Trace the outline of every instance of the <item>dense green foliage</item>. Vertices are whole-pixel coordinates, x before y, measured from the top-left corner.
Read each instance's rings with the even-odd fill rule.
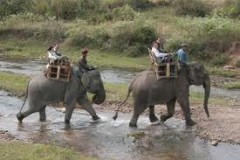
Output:
[[[240,22],[238,18],[240,13],[240,4],[238,0],[229,0],[224,3],[216,4],[208,3],[203,0],[160,0],[156,1],[142,0],[44,0],[2,0],[0,3],[0,40],[16,39],[16,40],[37,41],[40,43],[51,43],[55,41],[62,41],[69,46],[76,47],[89,47],[106,52],[113,52],[117,54],[122,54],[136,56],[147,54],[147,47],[150,47],[152,41],[161,36],[165,41],[165,47],[168,51],[175,52],[181,43],[188,43],[190,46],[190,56],[194,59],[204,60],[207,58],[212,59],[212,64],[221,65],[228,62],[227,56],[221,56],[221,60],[213,60],[216,54],[227,52],[232,42],[240,40],[240,30],[239,28]]]

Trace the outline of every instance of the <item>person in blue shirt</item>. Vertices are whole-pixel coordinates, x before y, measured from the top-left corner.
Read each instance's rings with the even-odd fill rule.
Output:
[[[187,55],[186,54],[188,47],[186,44],[182,44],[181,47],[177,52],[178,61],[181,63],[186,63],[187,61]]]

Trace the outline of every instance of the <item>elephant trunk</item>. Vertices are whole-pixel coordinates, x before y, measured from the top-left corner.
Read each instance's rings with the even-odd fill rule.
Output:
[[[94,95],[92,99],[93,103],[97,104],[101,104],[105,101],[106,95],[104,88],[103,90],[98,92]]]
[[[210,117],[208,107],[208,101],[210,94],[210,79],[208,75],[206,75],[205,80],[203,84],[203,86],[205,90],[204,103],[204,107],[205,113],[206,113],[208,117]]]

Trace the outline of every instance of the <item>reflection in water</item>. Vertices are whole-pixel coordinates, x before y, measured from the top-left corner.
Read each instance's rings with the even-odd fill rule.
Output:
[[[113,113],[109,112],[98,112],[102,119],[97,122],[91,121],[91,116],[82,110],[75,110],[71,121],[71,125],[64,125],[64,114],[56,110],[55,108],[47,107],[47,122],[39,122],[39,114],[33,114],[26,118],[22,123],[17,123],[16,114],[19,110],[22,102],[18,99],[13,97],[9,97],[7,93],[3,91],[0,91],[0,112],[3,116],[0,119],[0,130],[7,130],[17,138],[25,140],[30,140],[34,142],[49,143],[61,146],[68,146],[87,155],[98,157],[100,159],[104,159],[129,160],[133,159],[144,160],[148,159],[153,160],[163,159],[164,160],[187,160],[201,160],[205,159],[214,160],[223,160],[230,159],[239,160],[240,146],[223,143],[221,143],[216,147],[211,146],[207,141],[201,140],[193,136],[191,128],[186,128],[184,121],[171,118],[162,125],[151,125],[148,118],[149,117],[141,116],[139,120],[139,128],[129,128],[128,123],[130,119],[130,115],[126,114],[120,114],[118,121],[113,121],[112,118]]]

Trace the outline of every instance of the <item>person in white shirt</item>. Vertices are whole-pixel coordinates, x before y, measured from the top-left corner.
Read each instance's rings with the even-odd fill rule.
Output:
[[[57,43],[54,45],[49,47],[47,51],[49,60],[50,65],[51,64],[53,64],[57,61],[62,59],[62,55],[58,52],[59,48],[59,44]]]
[[[157,49],[159,48],[159,43],[155,41],[154,41],[152,45],[152,51],[157,59],[159,63],[161,63],[165,62],[168,55],[169,54],[161,52]]]

